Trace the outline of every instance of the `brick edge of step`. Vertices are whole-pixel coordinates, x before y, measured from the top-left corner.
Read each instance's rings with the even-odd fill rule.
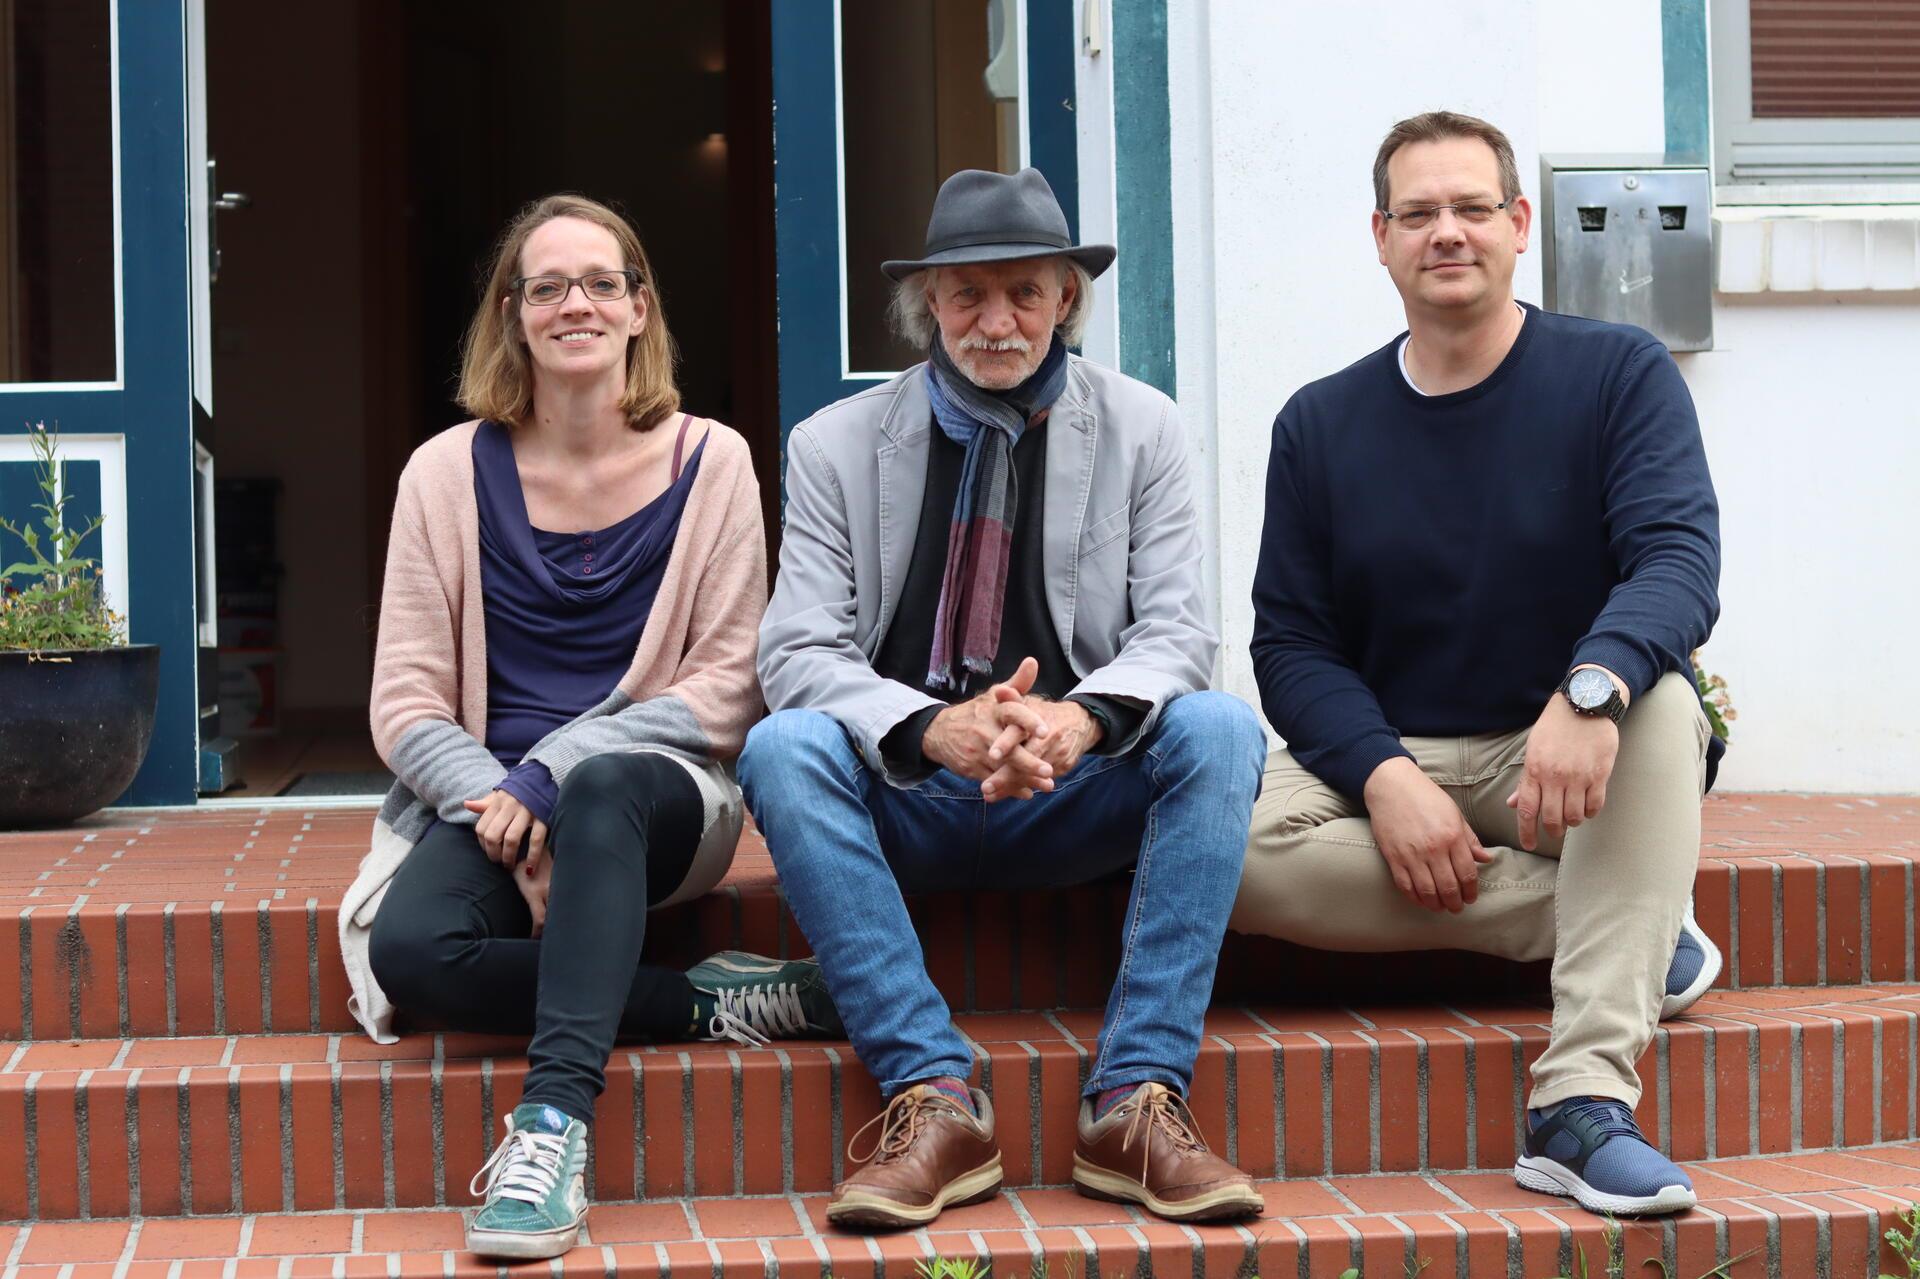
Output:
[[[271,1061],[275,1038],[151,1042],[155,1050],[202,1052],[199,1064],[36,1070],[66,1045],[20,1047],[0,1080],[0,1164],[26,1173],[0,1182],[0,1218],[66,1220],[134,1213],[277,1211],[458,1205],[525,1073],[524,1057],[445,1056],[458,1042],[413,1040],[413,1059]],[[1192,1104],[1219,1151],[1258,1175],[1357,1175],[1438,1168],[1505,1169],[1513,1154],[1529,1066],[1546,1044],[1546,1027],[1520,1024],[1317,1030],[1269,1022],[1244,1009],[1214,1009],[1196,1066]],[[1871,1001],[1743,1011],[1709,1000],[1711,1016],[1663,1025],[1638,1067],[1647,1087],[1638,1114],[1649,1137],[1682,1161],[1855,1147],[1920,1137],[1920,990]],[[791,1043],[756,1052],[711,1045],[616,1050],[600,1110],[591,1189],[602,1198],[822,1192],[843,1174],[843,1141],[880,1108],[876,1088],[844,1043]],[[1024,1013],[1000,1019],[993,1038],[978,1021],[981,1082],[1000,1097],[1000,1133],[1010,1186],[1061,1184],[1071,1172],[1073,1112],[1092,1047],[1061,1018]],[[302,1046],[330,1057],[365,1045],[317,1038]]]
[[[51,905],[16,907],[17,949],[18,981],[0,981],[0,1039],[44,1040],[181,1034],[328,1033],[351,1030],[336,932],[337,902],[312,894],[279,900],[256,892],[237,900]],[[1840,986],[1917,980],[1915,862],[1903,855],[1864,852],[1813,857],[1794,854],[1702,861],[1696,883],[1696,915],[1726,956],[1717,989],[1747,989],[1778,985]],[[909,901],[936,982],[957,1009],[1093,1006],[1103,1001],[1125,895],[1124,882],[1024,894],[964,894],[940,900],[959,927],[936,925],[927,899]],[[1546,965],[1517,965],[1457,952],[1426,952],[1396,967],[1376,956],[1333,955],[1256,937],[1229,936],[1217,986],[1226,998],[1255,997],[1275,972],[1290,972],[1305,989],[1337,977],[1388,989],[1417,973],[1422,998],[1453,989],[1514,994],[1544,988]],[[742,948],[786,955],[806,948],[775,884],[730,885],[664,914],[655,925],[668,947],[662,962],[693,963],[709,949]]]
[[[1893,1272],[1899,1262],[1881,1235],[1920,1189],[1861,1187],[1792,1194],[1756,1192],[1715,1197],[1679,1217],[1621,1222],[1617,1244],[1606,1221],[1566,1204],[1514,1190],[1520,1200],[1475,1206],[1462,1199],[1395,1210],[1363,1211],[1349,1201],[1337,1213],[1264,1217],[1239,1226],[1183,1227],[1057,1189],[1011,1193],[973,1209],[951,1211],[930,1230],[863,1238],[819,1229],[818,1202],[784,1196],[646,1205],[597,1204],[588,1217],[589,1238],[552,1268],[561,1275],[710,1275],[717,1279],[821,1279],[825,1273],[874,1275],[876,1279],[918,1279],[920,1262],[930,1257],[988,1257],[1016,1276],[1041,1262],[1087,1275],[1174,1276],[1184,1279],[1331,1275],[1348,1266],[1396,1279],[1424,1259],[1423,1279],[1569,1275],[1582,1252],[1594,1274],[1615,1251],[1636,1274],[1643,1259],[1660,1260],[1676,1275],[1702,1274],[1720,1262],[1746,1257],[1733,1273],[1803,1275]],[[391,1275],[495,1275],[499,1268],[459,1250],[459,1218],[451,1211],[312,1214],[0,1226],[0,1258],[10,1279],[63,1279],[93,1266],[125,1279],[265,1278],[304,1273]],[[1271,1192],[1295,1194],[1302,1183],[1270,1183]],[[605,1239],[592,1239],[596,1219]]]

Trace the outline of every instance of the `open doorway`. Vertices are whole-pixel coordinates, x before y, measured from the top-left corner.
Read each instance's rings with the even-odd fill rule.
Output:
[[[661,302],[682,352],[680,382],[688,409],[732,424],[752,442],[770,516],[778,507],[769,16],[765,4],[646,6],[599,0],[535,7],[512,0],[472,0],[458,7],[376,0],[308,9],[290,30],[283,11],[238,0],[205,0],[209,138],[221,188],[250,196],[248,207],[219,215],[219,275],[213,287],[213,366],[222,730],[240,739],[234,797],[364,795],[387,785],[367,733],[367,699],[389,516],[397,475],[416,444],[466,416],[451,402],[459,348],[493,238],[524,202],[558,190],[577,190],[622,207],[635,221],[657,272]]]

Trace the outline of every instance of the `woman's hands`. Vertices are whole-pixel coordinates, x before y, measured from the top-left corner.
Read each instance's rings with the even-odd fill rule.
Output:
[[[542,935],[553,866],[551,858],[542,859],[536,870],[530,857],[511,873],[515,885],[529,906],[532,922],[531,936],[536,939]]]
[[[525,843],[525,865],[530,874],[543,869],[547,829],[520,800],[504,790],[494,790],[483,800],[465,800],[466,809],[479,815],[475,830],[479,842],[490,859],[512,871],[521,858],[522,843]]]
[[[538,938],[543,930],[552,869],[552,860],[544,855],[547,829],[520,800],[505,790],[495,790],[484,800],[465,800],[467,810],[477,813],[476,836],[489,858],[509,870],[515,886],[526,901],[532,917],[532,936]],[[522,842],[526,845],[524,859],[521,855]]]

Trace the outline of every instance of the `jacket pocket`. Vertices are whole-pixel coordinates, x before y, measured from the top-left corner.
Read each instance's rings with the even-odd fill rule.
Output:
[[[1092,522],[1085,527],[1081,535],[1078,554],[1083,560],[1102,550],[1124,536],[1130,528],[1130,501],[1112,513]]]

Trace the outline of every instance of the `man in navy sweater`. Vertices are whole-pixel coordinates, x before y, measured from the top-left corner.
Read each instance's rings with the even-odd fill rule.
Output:
[[[1554,964],[1552,1041],[1533,1067],[1528,1129],[1514,1172],[1520,1184],[1614,1213],[1668,1212],[1695,1202],[1689,1177],[1646,1142],[1632,1118],[1641,1091],[1635,1068],[1660,1016],[1681,1011],[1712,983],[1720,957],[1690,917],[1709,730],[1690,677],[1690,657],[1717,618],[1718,512],[1691,398],[1665,347],[1641,329],[1551,314],[1515,302],[1511,277],[1533,221],[1507,137],[1474,117],[1436,111],[1395,125],[1375,159],[1374,242],[1404,304],[1409,333],[1293,396],[1275,421],[1251,651],[1266,716],[1289,745],[1269,758],[1232,927],[1330,949],[1382,951],[1455,947]]]

